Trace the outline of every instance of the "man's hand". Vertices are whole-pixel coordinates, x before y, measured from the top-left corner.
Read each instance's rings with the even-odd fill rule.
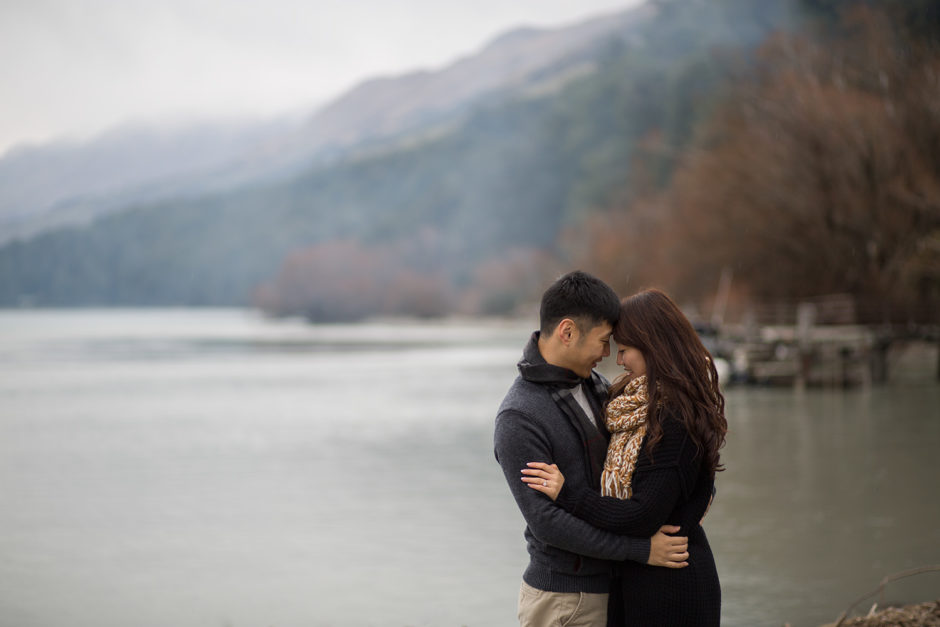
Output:
[[[667,534],[680,532],[680,527],[667,525],[662,527],[651,539],[650,555],[647,563],[650,565],[671,568],[683,568],[688,566],[688,541],[687,537],[672,536]]]

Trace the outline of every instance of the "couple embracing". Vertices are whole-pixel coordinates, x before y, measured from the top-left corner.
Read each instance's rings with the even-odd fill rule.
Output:
[[[609,286],[589,274],[574,271],[558,279],[542,295],[539,327],[524,349],[519,371],[497,414],[494,439],[496,456],[527,524],[525,534],[530,561],[524,573],[519,598],[519,620],[522,627],[631,625],[646,627],[717,626],[720,620],[720,586],[712,553],[700,523],[714,495],[714,481],[727,428],[716,368],[689,321],[667,295],[651,289],[620,300]],[[617,344],[617,362],[625,371],[612,385],[593,368],[609,354],[611,336]]]

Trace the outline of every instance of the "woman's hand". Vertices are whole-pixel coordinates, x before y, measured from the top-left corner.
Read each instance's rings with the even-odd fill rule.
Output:
[[[531,488],[549,496],[553,501],[557,499],[565,480],[563,475],[556,464],[548,464],[540,462],[529,462],[526,469],[521,470],[523,475],[522,480]]]

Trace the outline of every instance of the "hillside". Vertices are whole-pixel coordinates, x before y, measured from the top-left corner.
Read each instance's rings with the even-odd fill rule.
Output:
[[[15,238],[24,239],[58,226],[86,224],[96,217],[143,203],[230,189],[283,178],[316,164],[344,158],[349,149],[449,120],[493,93],[530,84],[543,85],[542,76],[562,84],[571,74],[586,69],[581,60],[589,58],[606,37],[643,21],[646,11],[642,7],[556,29],[520,29],[502,35],[475,52],[441,69],[369,79],[313,112],[261,121],[205,122],[179,126],[151,127],[140,124],[120,126],[87,141],[62,140],[39,146],[20,146],[0,157],[0,244]]]
[[[373,138],[291,177],[199,196],[139,204],[85,226],[51,232],[0,248],[0,303],[46,305],[106,304],[245,304],[259,285],[274,276],[292,253],[331,242],[349,241],[374,250],[383,249],[384,262],[462,290],[471,284],[480,265],[510,258],[521,249],[553,248],[562,232],[639,184],[630,163],[639,145],[654,134],[665,147],[652,180],[664,180],[674,165],[671,157],[689,141],[696,123],[719,98],[726,74],[747,60],[748,50],[788,20],[788,2],[763,3],[757,9],[742,0],[707,3],[659,2],[637,22],[614,16],[593,43],[525,74],[471,103],[449,109],[452,115],[437,115],[431,107],[416,115],[389,114],[404,125],[388,127],[366,115],[390,136]],[[490,49],[510,49],[539,36],[522,32],[494,41]],[[447,71],[456,73],[442,83],[457,80],[469,61],[460,61]],[[376,89],[390,88],[381,81],[361,87],[374,98]]]

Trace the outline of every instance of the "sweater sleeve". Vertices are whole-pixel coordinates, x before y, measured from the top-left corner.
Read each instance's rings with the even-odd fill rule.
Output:
[[[662,526],[668,523],[667,518],[681,498],[690,492],[698,469],[698,459],[695,447],[683,425],[676,419],[666,414],[663,421],[663,437],[654,449],[652,459],[639,464],[634,474],[634,493],[630,499],[603,496],[585,487],[564,485],[557,501],[564,508],[593,526],[613,533],[643,536],[652,536]]]
[[[521,471],[530,460],[542,460],[552,464],[551,447],[544,436],[528,417],[516,412],[504,412],[497,417],[494,437],[495,453],[514,498],[532,534],[542,542],[581,555],[601,559],[618,561],[627,560],[645,563],[649,560],[650,546],[649,537],[632,537],[598,529],[568,512],[543,494],[528,487],[521,479]]]

